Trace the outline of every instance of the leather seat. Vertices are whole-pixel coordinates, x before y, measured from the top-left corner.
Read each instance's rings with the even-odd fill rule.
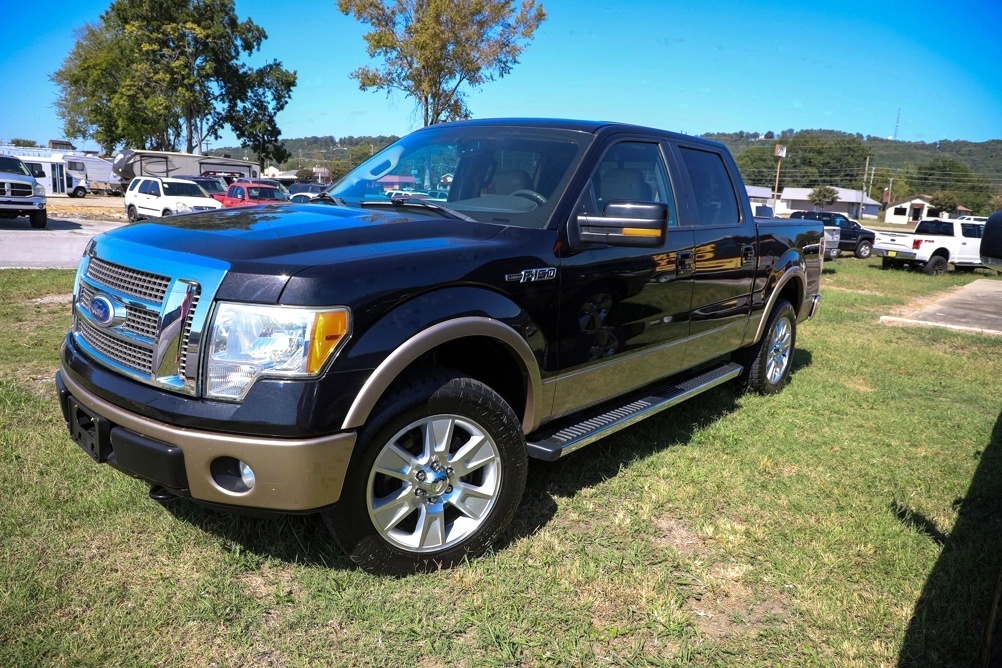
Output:
[[[499,170],[494,178],[494,194],[507,195],[519,190],[531,190],[533,186],[531,178],[525,171],[519,169]]]
[[[599,200],[604,203],[614,200],[622,200],[638,202],[644,202],[651,201],[651,190],[640,170],[631,168],[618,168],[609,170],[602,174],[597,184]]]

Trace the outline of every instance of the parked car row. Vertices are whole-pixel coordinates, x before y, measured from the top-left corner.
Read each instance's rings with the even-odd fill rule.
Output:
[[[162,177],[140,176],[133,179],[126,192],[124,204],[129,222],[135,222],[143,218],[161,217],[184,213],[253,205],[286,203],[290,201],[287,189],[277,181],[266,179],[255,179],[238,178],[227,186],[216,176],[186,175],[178,177]]]

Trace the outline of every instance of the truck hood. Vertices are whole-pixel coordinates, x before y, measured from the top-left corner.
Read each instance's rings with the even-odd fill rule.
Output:
[[[119,247],[133,247],[135,252],[148,256],[171,256],[208,258],[229,265],[223,293],[232,297],[243,292],[239,286],[249,280],[256,285],[255,301],[274,300],[289,278],[311,267],[378,263],[388,271],[397,265],[397,259],[419,253],[431,258],[439,252],[444,256],[476,248],[505,229],[501,226],[443,218],[432,212],[406,210],[389,212],[336,206],[283,204],[278,205],[235,208],[154,219],[120,228],[108,233]]]

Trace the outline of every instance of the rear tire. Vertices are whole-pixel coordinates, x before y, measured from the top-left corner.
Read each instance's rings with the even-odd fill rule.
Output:
[[[855,256],[860,259],[868,259],[872,252],[872,244],[868,241],[864,240],[859,242],[855,250]]]
[[[368,425],[362,429],[340,498],[334,509],[324,513],[324,522],[342,549],[364,570],[378,574],[400,575],[448,567],[486,552],[512,520],[524,490],[527,465],[526,446],[519,421],[507,403],[485,384],[446,369],[427,369],[397,383],[378,404]]]
[[[32,212],[29,215],[30,224],[33,229],[44,229],[47,224],[47,213],[44,209],[40,211]]]
[[[796,341],[796,314],[790,302],[780,298],[773,308],[761,340],[745,349],[745,360],[746,365],[745,380],[746,389],[765,395],[779,393],[787,383],[792,367],[792,359]]]
[[[946,273],[948,269],[948,263],[945,257],[939,256],[933,256],[924,264],[921,270],[925,275],[941,275]]]

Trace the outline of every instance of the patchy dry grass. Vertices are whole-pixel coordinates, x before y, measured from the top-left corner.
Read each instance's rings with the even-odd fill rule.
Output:
[[[0,664],[14,666],[196,665],[237,666],[392,666],[729,665],[920,666],[977,665],[1002,553],[1002,424],[998,380],[1002,375],[1002,341],[968,334],[880,327],[877,318],[985,275],[928,277],[846,258],[825,266],[823,311],[800,331],[790,387],[776,397],[741,396],[724,387],[552,464],[533,463],[525,498],[515,523],[494,553],[453,570],[397,579],[372,577],[355,569],[332,547],[320,522],[307,516],[268,521],[217,515],[182,501],[163,507],[149,500],[144,485],[87,459],[64,434],[51,380],[68,317],[71,272],[0,272]]]

